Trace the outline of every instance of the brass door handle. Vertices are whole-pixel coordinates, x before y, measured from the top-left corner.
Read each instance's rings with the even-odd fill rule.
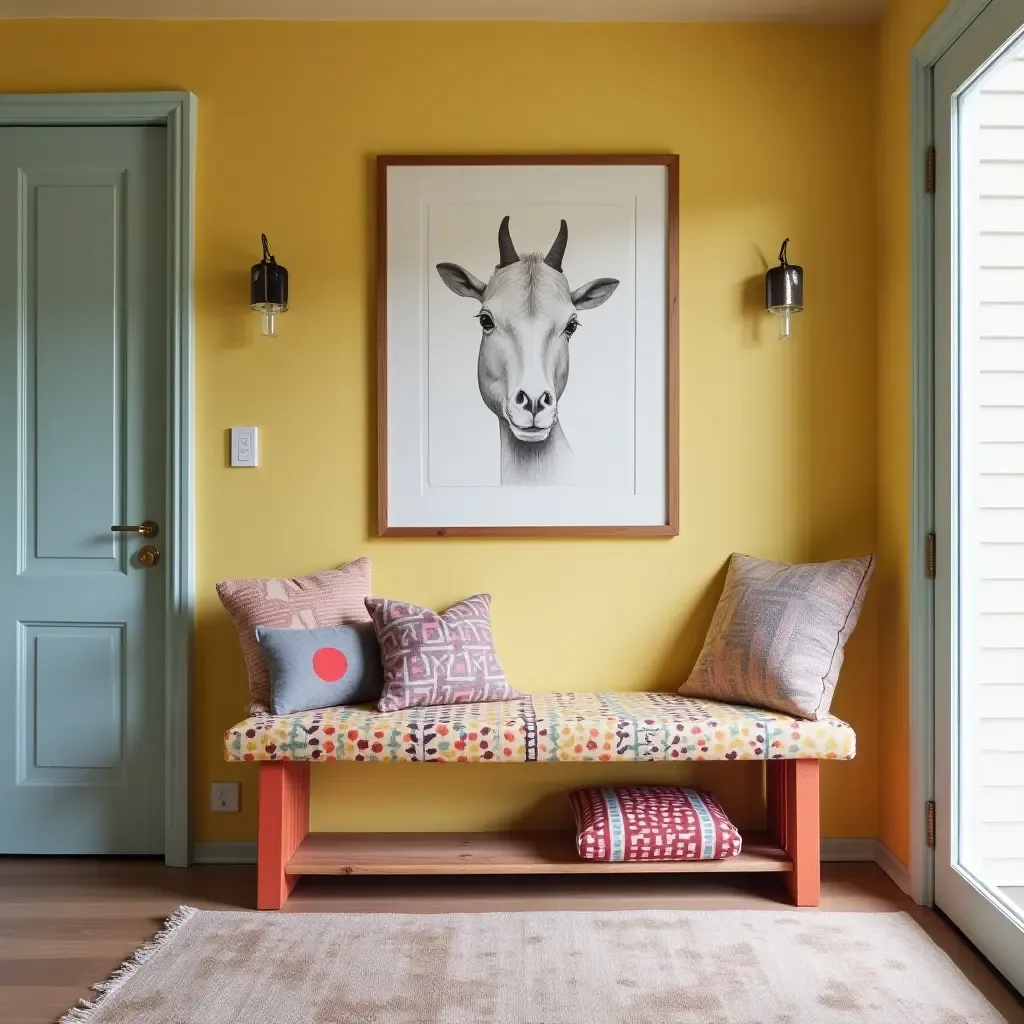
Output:
[[[151,520],[147,520],[139,525],[114,525],[110,528],[112,532],[119,533],[136,533],[144,537],[149,538],[155,537],[159,532],[159,528],[157,523]]]
[[[161,555],[159,550],[155,546],[147,544],[140,549],[137,556],[140,566],[146,568],[151,568],[155,566],[159,563]]]

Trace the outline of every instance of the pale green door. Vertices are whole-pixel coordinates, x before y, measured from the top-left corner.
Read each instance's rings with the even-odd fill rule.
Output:
[[[153,127],[0,128],[0,730],[0,854],[157,854],[164,850],[164,717],[163,636],[166,558],[151,568],[140,565],[139,552],[148,543],[166,555],[166,238],[165,129]],[[139,524],[153,519],[162,529],[155,538],[111,532],[111,526]]]

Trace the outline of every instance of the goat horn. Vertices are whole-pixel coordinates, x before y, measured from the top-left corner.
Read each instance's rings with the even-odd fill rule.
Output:
[[[566,221],[562,219],[560,224],[560,228],[557,236],[544,260],[545,263],[557,271],[562,272],[562,263],[568,239],[568,230]]]
[[[499,258],[499,269],[506,267],[514,263],[519,261],[519,256],[516,251],[510,236],[509,225],[509,217],[507,214],[501,222],[498,234]]]

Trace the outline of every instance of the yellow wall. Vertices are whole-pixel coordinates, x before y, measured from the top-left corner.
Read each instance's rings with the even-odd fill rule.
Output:
[[[892,0],[879,32],[878,85],[878,162],[877,173],[879,234],[878,425],[879,503],[878,534],[879,565],[873,582],[879,617],[879,712],[889,741],[881,748],[879,804],[880,839],[903,861],[909,863],[909,564],[911,544],[909,516],[910,450],[909,396],[910,392],[910,224],[909,59],[913,46],[946,4],[946,0]]]
[[[873,29],[773,26],[458,24],[158,23],[97,22],[0,22],[0,91],[190,89],[199,96],[197,271],[198,578],[195,791],[198,840],[238,840],[254,837],[255,772],[221,762],[220,737],[245,707],[244,672],[233,631],[212,590],[218,577],[305,573],[368,553],[373,558],[376,592],[439,606],[479,589],[492,591],[498,647],[511,680],[525,690],[671,687],[684,678],[700,646],[731,550],[792,561],[868,553],[876,545],[877,392],[875,286],[875,33]],[[681,536],[671,541],[383,541],[373,538],[373,155],[394,152],[545,152],[672,151],[681,156]],[[551,794],[585,779],[664,778],[651,766],[552,771],[541,766],[336,766],[315,770],[314,826],[347,828],[492,827],[517,821],[551,823],[562,808]],[[825,835],[873,836],[878,829],[877,593],[871,595],[851,644],[834,708],[859,731],[860,758],[823,769],[823,823]],[[293,304],[277,341],[264,341],[246,304],[246,276],[264,230],[291,273]],[[763,310],[763,272],[785,235],[792,236],[791,256],[806,267],[808,307],[790,344],[777,341]],[[742,824],[757,817],[759,767],[728,765],[704,773]],[[261,425],[263,467],[243,474],[225,468],[225,429],[241,422]],[[209,815],[208,784],[219,779],[243,780],[243,814]]]

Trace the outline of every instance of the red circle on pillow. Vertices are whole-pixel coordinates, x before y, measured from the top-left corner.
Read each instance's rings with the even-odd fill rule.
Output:
[[[314,672],[324,682],[335,682],[342,678],[349,666],[346,657],[340,650],[330,647],[324,647],[319,649],[313,654],[312,665]]]

